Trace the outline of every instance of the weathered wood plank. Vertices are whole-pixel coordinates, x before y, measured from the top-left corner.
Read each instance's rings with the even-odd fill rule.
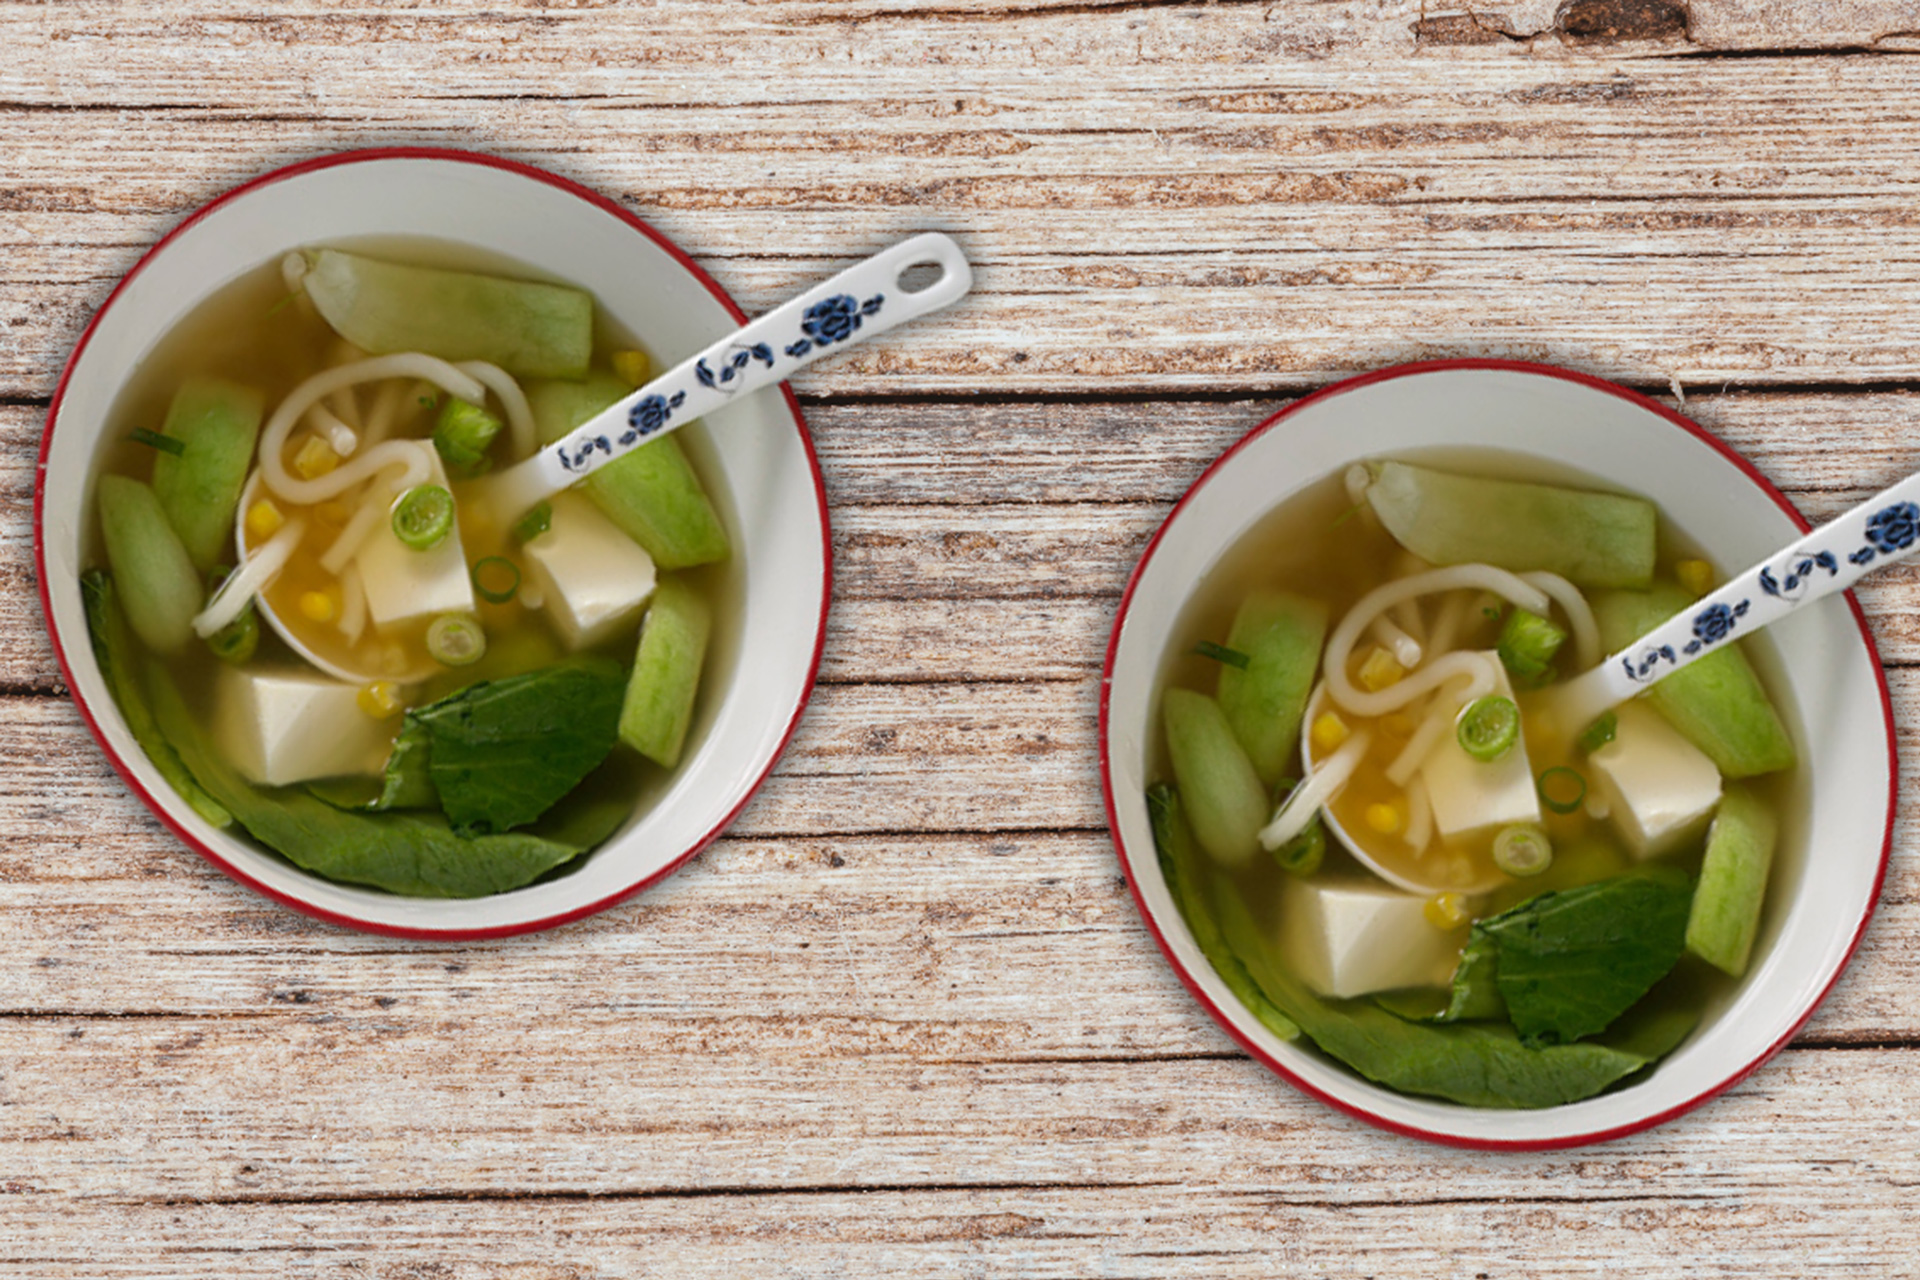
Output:
[[[1734,1277],[1904,1273],[1917,1238],[1904,1196],[1920,1169],[1905,1130],[1913,1121],[1911,1050],[1788,1055],[1726,1098],[1660,1130],[1588,1153],[1497,1157],[1412,1145],[1337,1116],[1238,1060],[900,1070],[862,1061],[769,1073],[757,1063],[705,1056],[636,1065],[616,1042],[579,1042],[561,1025],[478,1043],[481,1027],[448,1025],[443,1037],[394,1035],[375,1020],[302,1026],[264,1047],[253,1024],[95,1023],[78,1039],[60,1022],[0,1027],[17,1115],[8,1150],[9,1235],[0,1260],[32,1275],[403,1273],[427,1257],[441,1276],[926,1274],[1161,1277],[1184,1259],[1209,1275],[1336,1274],[1691,1274]],[[475,1046],[452,1058],[453,1036]]]
[[[836,1044],[934,1057],[1092,1056],[1217,1050],[1217,1038],[1176,985],[1135,918],[1103,827],[1088,684],[856,687],[822,690],[775,776],[721,843],[653,893],[557,935],[475,947],[417,946],[347,933],[300,918],[225,881],[150,820],[110,773],[64,702],[37,697],[0,702],[10,732],[0,753],[0,913],[16,963],[0,977],[0,1008],[110,1015],[153,1011],[229,1015],[287,1010],[359,1018],[391,998],[407,1016],[466,1017],[503,991],[514,1008],[564,1008],[587,1020],[608,1018],[674,1041],[698,1033],[744,1053],[758,1037],[777,1035],[787,1052],[832,1053]],[[1920,1039],[1920,806],[1904,804],[1881,914],[1854,969],[1806,1034],[1820,1040]],[[831,1019],[832,1035],[800,1045],[765,1022],[770,1009]],[[1903,669],[1894,678],[1903,749],[1911,761],[1920,676]],[[97,956],[131,958],[102,984]],[[675,995],[628,997],[607,988],[615,973],[635,991]]]

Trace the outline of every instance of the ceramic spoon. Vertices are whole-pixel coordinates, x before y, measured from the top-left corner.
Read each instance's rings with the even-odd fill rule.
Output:
[[[1543,691],[1528,707],[1533,742],[1570,742],[1599,716],[1724,645],[1751,634],[1830,594],[1852,587],[1861,577],[1920,551],[1920,473],[1904,479],[1764,559],[1574,679]],[[1321,818],[1355,858],[1390,882],[1417,892],[1433,892],[1463,886],[1419,883],[1380,866],[1342,830],[1328,807]],[[1493,886],[1484,884],[1464,887],[1469,893]]]
[[[951,304],[971,289],[971,270],[959,246],[945,234],[925,233],[901,242],[845,270],[708,346],[530,457],[474,484],[470,497],[494,504],[506,523],[629,452],[719,408],[735,398],[783,381],[800,369]],[[274,612],[263,591],[254,601],[265,618],[300,656],[337,677],[355,682],[386,673],[352,671],[313,652]],[[937,269],[938,273],[908,289],[909,271]],[[410,681],[432,673],[426,670],[401,677]]]

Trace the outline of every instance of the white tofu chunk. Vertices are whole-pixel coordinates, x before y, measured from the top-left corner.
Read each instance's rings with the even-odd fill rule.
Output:
[[[1612,821],[1634,854],[1641,858],[1661,855],[1682,847],[1703,833],[1721,797],[1721,778],[1714,763],[1654,709],[1636,701],[1616,708],[1617,725],[1614,739],[1588,756],[1598,789]]]
[[[393,533],[390,518],[380,520],[355,557],[361,576],[369,615],[376,627],[458,613],[472,613],[476,607],[458,524],[442,542],[427,550],[410,549]],[[444,487],[449,483],[436,450],[433,454],[431,483]]]
[[[1477,761],[1460,746],[1454,732],[1447,732],[1420,769],[1428,788],[1437,831],[1444,840],[1489,838],[1501,828],[1518,823],[1538,823],[1541,819],[1535,779],[1523,736],[1508,753],[1492,761]],[[1498,672],[1495,693],[1511,700],[1514,696],[1506,671],[1495,652],[1484,653]]]
[[[379,774],[392,746],[394,724],[368,716],[357,704],[358,687],[330,678],[289,669],[253,672],[223,666],[215,685],[214,737],[237,769],[254,783],[275,786],[334,776]]]
[[[565,493],[553,497],[550,528],[524,546],[528,577],[570,648],[579,649],[601,642],[635,620],[651,595],[656,581],[655,565],[646,551],[581,495]]]
[[[1280,914],[1284,954],[1298,976],[1322,996],[1344,998],[1407,987],[1445,985],[1459,960],[1459,936],[1435,928],[1424,916],[1424,898],[1369,881],[1304,880],[1285,876]]]

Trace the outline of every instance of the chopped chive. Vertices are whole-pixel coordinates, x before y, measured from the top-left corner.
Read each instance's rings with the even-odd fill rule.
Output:
[[[130,432],[129,439],[136,442],[176,457],[184,455],[186,448],[185,442],[177,438],[143,428],[136,428]]]
[[[1553,860],[1552,844],[1544,830],[1532,824],[1516,824],[1502,830],[1495,838],[1492,848],[1492,858],[1498,868],[1506,874],[1517,877],[1532,876],[1546,870]]]
[[[470,572],[476,592],[486,601],[496,604],[504,604],[514,600],[521,580],[520,570],[509,560],[499,556],[488,556],[476,562]]]
[[[1579,809],[1586,797],[1587,781],[1577,770],[1564,766],[1556,766],[1541,773],[1537,780],[1537,790],[1542,803],[1555,814],[1570,814]]]
[[[470,617],[449,613],[438,618],[430,625],[426,635],[426,645],[431,656],[437,661],[448,666],[461,666],[470,665],[484,655],[487,646],[485,634],[480,625]]]
[[[515,526],[514,535],[519,542],[526,543],[548,531],[551,525],[552,510],[551,503],[543,500],[525,514]]]
[[[1193,653],[1244,671],[1250,666],[1250,656],[1237,650],[1208,641],[1201,641],[1195,647]]]
[[[1478,699],[1465,708],[1457,721],[1456,736],[1461,748],[1476,761],[1488,762],[1498,759],[1513,748],[1519,737],[1519,711],[1513,700],[1497,695],[1489,695]]]
[[[1579,745],[1584,752],[1590,754],[1614,740],[1617,730],[1617,716],[1610,710],[1597,718],[1579,737]]]
[[[263,318],[272,318],[292,304],[301,295],[297,292],[290,292],[265,312]]]
[[[1338,529],[1362,511],[1369,504],[1363,499],[1341,513],[1330,525],[1329,529]]]
[[[408,489],[397,501],[392,512],[391,523],[395,536],[409,548],[422,551],[430,549],[445,539],[452,530],[454,522],[454,500],[449,490],[438,485],[422,484]]]

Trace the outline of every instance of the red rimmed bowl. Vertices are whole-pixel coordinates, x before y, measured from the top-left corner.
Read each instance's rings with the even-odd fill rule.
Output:
[[[1742,569],[1809,527],[1792,505],[1745,460],[1690,422],[1645,397],[1586,376],[1543,366],[1494,361],[1453,361],[1397,367],[1341,382],[1296,403],[1251,431],[1202,474],[1158,531],[1129,582],[1110,641],[1101,698],[1101,760],[1110,826],[1138,907],[1170,963],[1212,1017],[1255,1057],[1298,1088],[1344,1111],[1395,1132],[1462,1146],[1513,1149],[1565,1147],[1623,1136],[1679,1115],[1739,1081],[1785,1044],[1812,1013],[1852,956],[1872,914],[1891,848],[1897,769],[1890,699],[1871,636],[1851,594],[1802,611],[1768,630],[1761,661],[1801,750],[1800,802],[1784,818],[1767,911],[1747,975],[1713,998],[1700,1025],[1678,1049],[1638,1082],[1581,1102],[1542,1110],[1489,1110],[1401,1094],[1370,1083],[1302,1040],[1282,1042],[1245,1010],[1201,954],[1162,879],[1143,796],[1157,721],[1156,676],[1193,588],[1261,518],[1299,489],[1365,459],[1443,446],[1527,454],[1645,496],[1724,569]]]
[[[394,149],[349,153],[291,166],[256,179],[200,209],[145,256],[111,294],[68,361],[50,411],[35,488],[35,554],[46,621],[69,688],[102,750],[136,795],[191,848],[244,884],[311,915],[361,929],[412,937],[474,939],[549,928],[606,908],[666,876],[720,834],[772,769],[811,693],[824,637],[831,582],[827,508],[819,470],[798,404],[784,387],[741,398],[705,420],[706,435],[690,441],[721,493],[733,540],[734,620],[716,639],[712,681],[693,730],[695,746],[659,795],[569,873],[513,892],[469,900],[405,898],[316,878],[238,834],[211,829],[166,783],[130,735],[93,659],[79,587],[90,526],[92,465],[120,391],[163,335],[220,287],[297,247],[419,236],[459,245],[589,289],[612,319],[666,365],[692,354],[747,319],[720,287],[665,237],[612,202],[576,184],[521,164],[453,151]]]

